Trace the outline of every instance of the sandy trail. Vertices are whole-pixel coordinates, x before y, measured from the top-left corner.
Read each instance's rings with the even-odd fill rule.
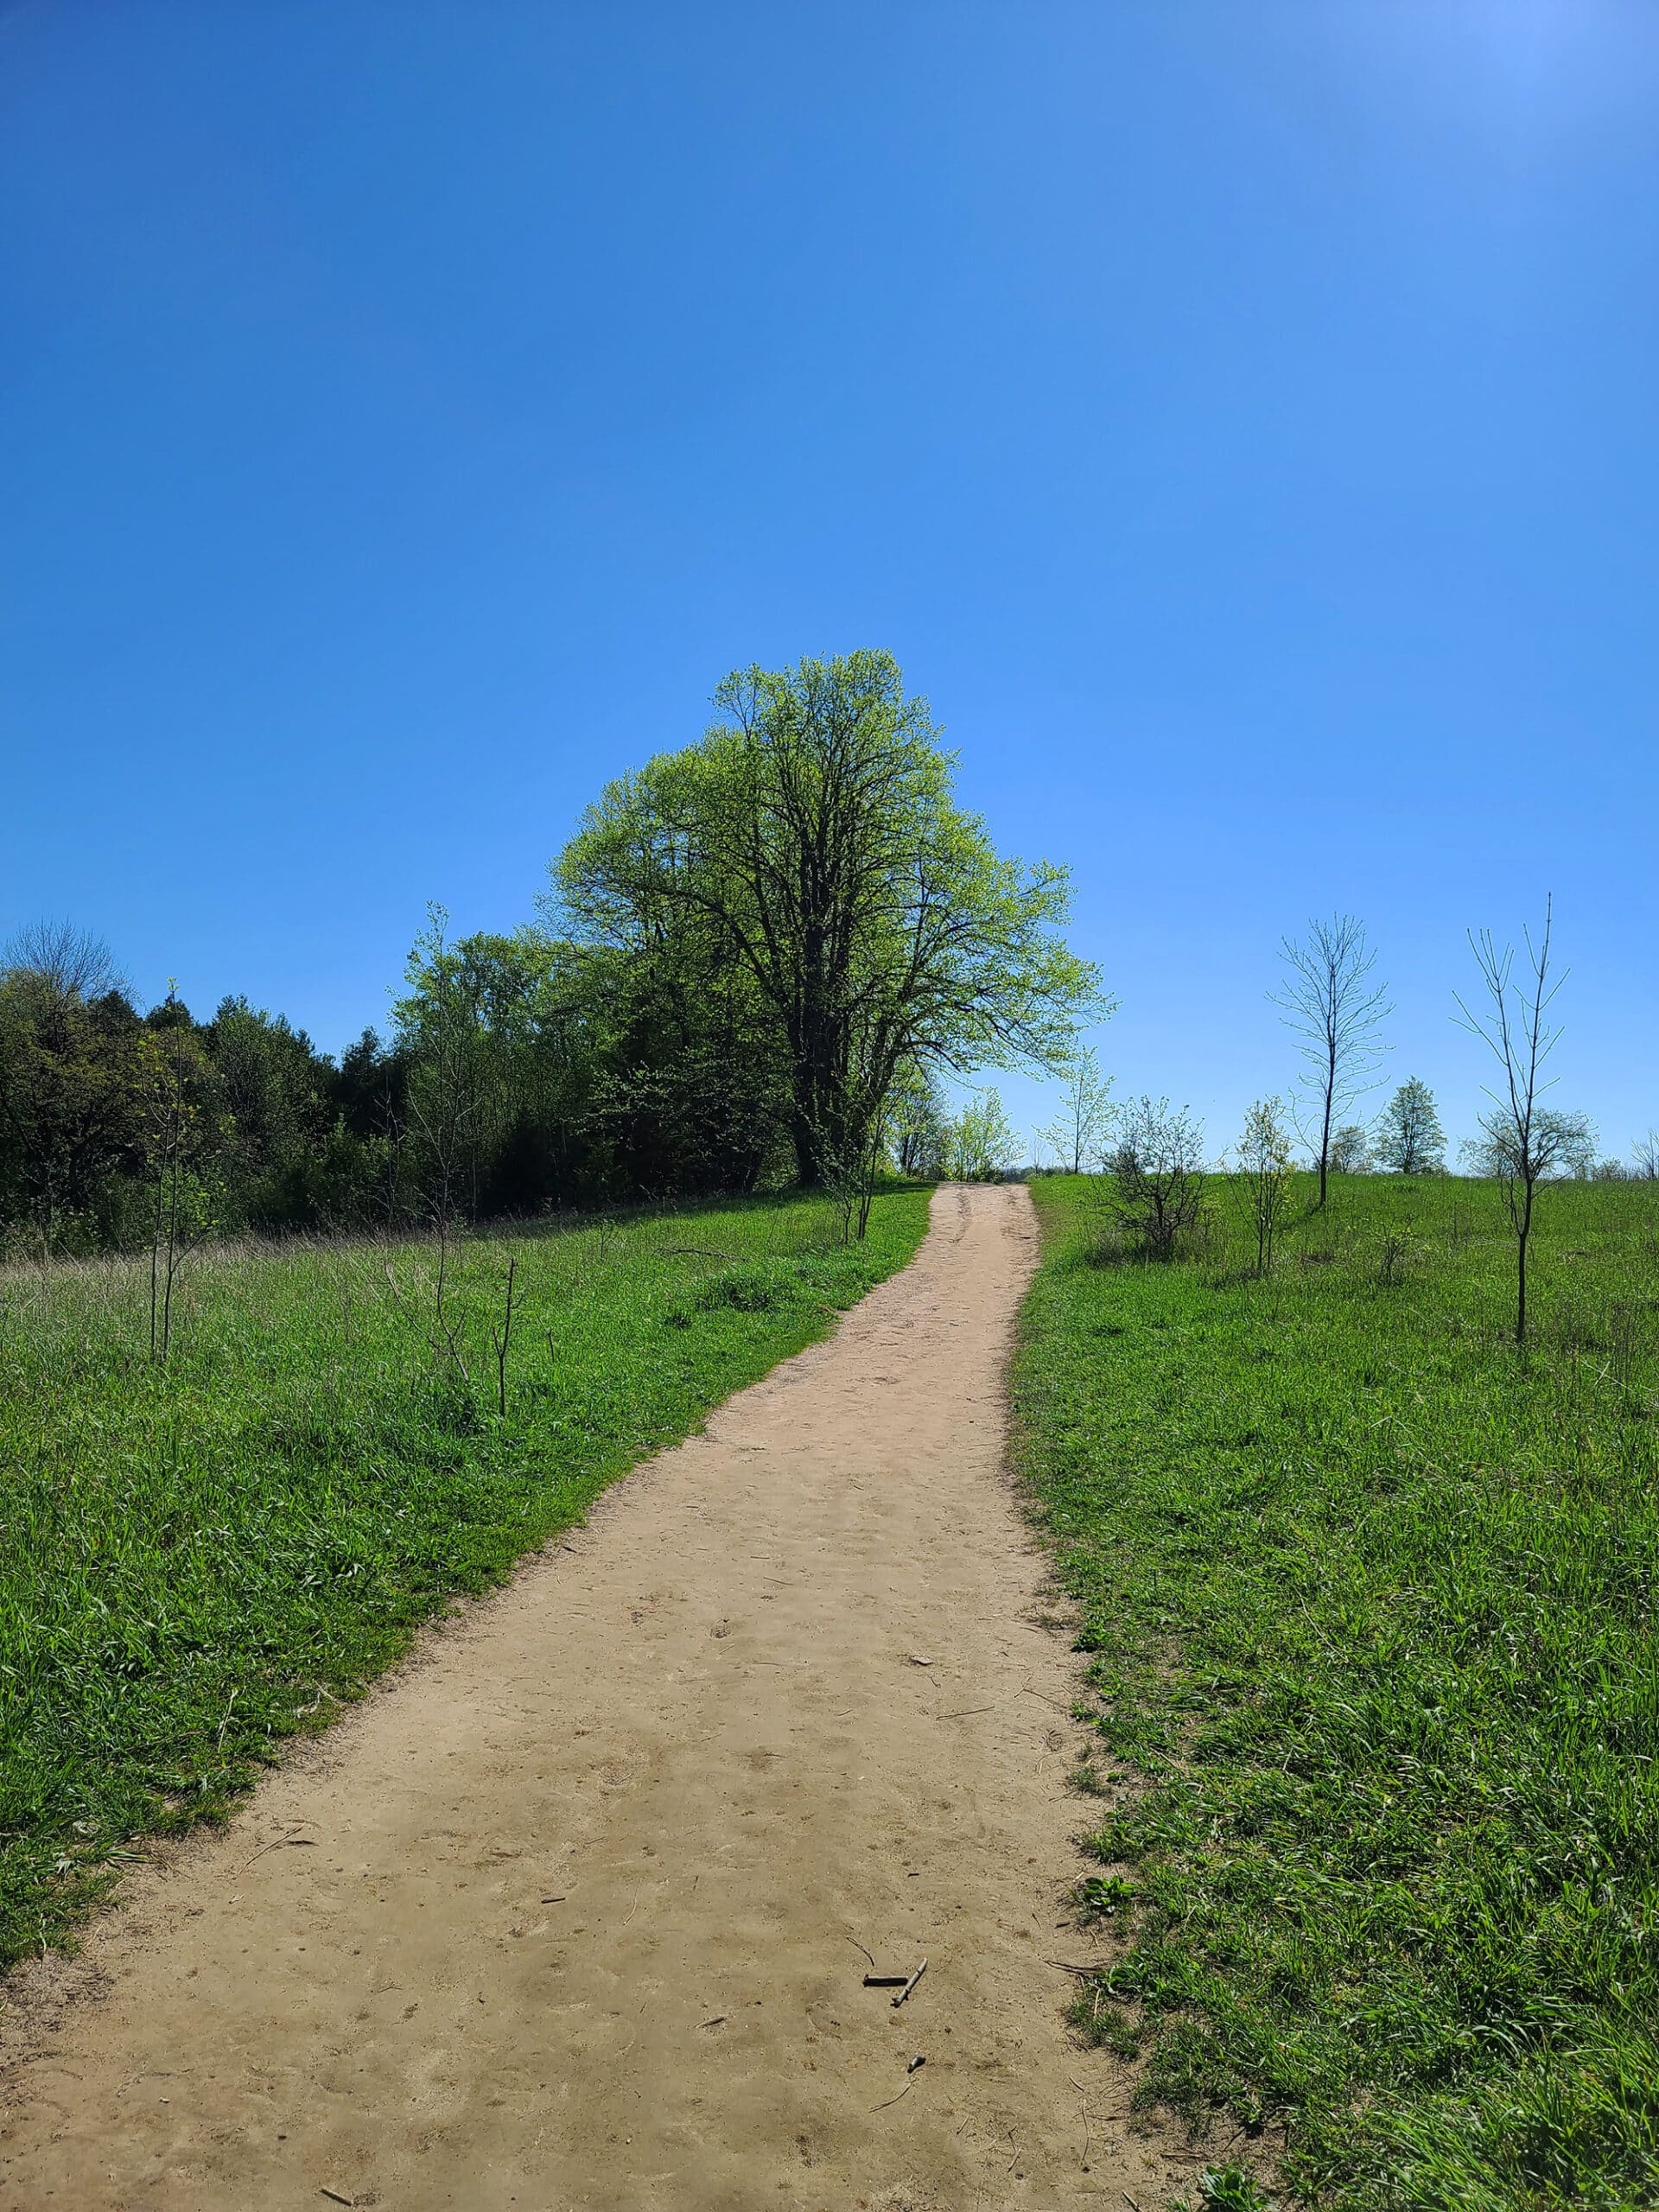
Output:
[[[1040,1621],[1042,1569],[1003,1481],[1003,1358],[1036,1239],[1023,1188],[944,1189],[920,1255],[815,1346],[718,1410],[704,1434],[661,1455],[607,1495],[587,1528],[539,1557],[266,1784],[229,1834],[199,1840],[138,1881],[88,1939],[89,1981],[10,2082],[0,2206],[255,2212],[343,2201],[398,2211],[683,2208],[934,2209],[1160,2205],[1175,2171],[1124,2127],[1122,2074],[1067,2042],[1065,1979],[1044,1962],[1082,1955],[1063,1907],[1084,1811],[1064,1782],[1077,1746],[1066,1639]],[[861,1985],[863,1944],[885,1971],[930,1965],[905,2008]]]

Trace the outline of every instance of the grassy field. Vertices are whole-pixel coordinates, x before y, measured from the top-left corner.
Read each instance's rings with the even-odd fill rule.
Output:
[[[114,1876],[132,1839],[219,1814],[286,1734],[319,1725],[407,1646],[414,1627],[453,1597],[496,1581],[520,1554],[578,1518],[600,1489],[643,1456],[689,1432],[712,1405],[826,1331],[833,1315],[910,1257],[925,1227],[927,1192],[908,1189],[878,1198],[865,1245],[842,1249],[834,1207],[825,1200],[759,1201],[600,1226],[476,1237],[452,1253],[444,1301],[456,1357],[435,1325],[435,1252],[429,1244],[339,1243],[198,1254],[184,1278],[170,1366],[149,1363],[148,1262],[63,1263],[0,1274],[0,1956],[58,1941]],[[517,1256],[516,1306],[502,1414],[491,1328],[503,1319],[505,1271]]]
[[[1022,1459],[1087,1623],[1100,1745],[1078,1780],[1102,1800],[1080,1909],[1116,1936],[1111,1970],[1080,1987],[1084,2030],[1143,2058],[1140,2095],[1209,2122],[1229,2156],[1280,2171],[1309,2201],[1359,2208],[1650,2208],[1659,2202],[1659,1657],[1653,1613],[1659,1531],[1659,1186],[1574,1184],[1545,1194],[1536,1247],[1537,1338],[1524,1358],[1510,1340],[1513,1257],[1493,1185],[1340,1178],[1327,1214],[1303,1220],[1270,1281],[1248,1274],[1239,1228],[1205,1255],[1149,1267],[1102,1235],[1095,1185],[1067,1178],[1037,1184],[1047,1255],[1025,1314],[1014,1385]]]

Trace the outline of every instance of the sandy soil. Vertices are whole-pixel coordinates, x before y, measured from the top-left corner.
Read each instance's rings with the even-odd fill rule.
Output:
[[[14,2036],[0,2207],[245,2212],[319,2204],[477,2208],[965,2212],[970,2208],[1160,2205],[1184,2172],[1127,2128],[1122,2073],[1066,2037],[1067,1979],[1046,1962],[1086,1955],[1064,1908],[1084,1809],[1065,1785],[1079,1734],[1065,1715],[1076,1662],[1045,1616],[1041,1567],[1005,1484],[1003,1366],[1014,1308],[1034,1259],[1034,1224],[1022,1188],[944,1189],[918,1258],[845,1319],[834,1338],[785,1364],[607,1495],[585,1529],[526,1564],[510,1588],[431,1637],[402,1674],[270,1780],[228,1833],[188,1845],[93,1929],[56,2019],[45,2001]],[[868,1988],[863,1946],[883,1971],[928,1970],[903,2009]]]

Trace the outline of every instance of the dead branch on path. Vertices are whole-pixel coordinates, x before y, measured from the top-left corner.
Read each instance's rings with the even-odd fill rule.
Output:
[[[893,2008],[897,2009],[906,2002],[927,1970],[928,1960],[925,1957],[898,1994],[891,2000]]]

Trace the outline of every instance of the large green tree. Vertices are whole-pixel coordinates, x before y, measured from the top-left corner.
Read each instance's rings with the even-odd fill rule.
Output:
[[[143,1172],[146,1103],[155,1080],[153,1041],[124,995],[113,988],[88,1001],[76,984],[45,969],[12,966],[0,971],[0,1219],[26,1220],[48,1249],[87,1229],[112,1174]]]
[[[773,1036],[783,1089],[779,1109],[802,1182],[821,1184],[862,1151],[900,1069],[1061,1065],[1082,1015],[1100,1007],[1095,973],[1058,935],[1070,897],[1065,870],[999,856],[981,820],[955,801],[952,769],[923,698],[908,696],[890,654],[861,652],[775,672],[755,667],[729,676],[714,697],[718,718],[698,744],[658,757],[608,787],[555,867],[555,907],[579,939],[636,963],[672,961],[677,946],[715,947],[744,980]]]
[[[224,1171],[238,1192],[238,1211],[257,1227],[274,1227],[306,1216],[305,1195],[313,1163],[326,1145],[334,1118],[337,1071],[287,1019],[252,1007],[244,995],[226,997],[199,1035],[218,1076],[226,1128]]]

